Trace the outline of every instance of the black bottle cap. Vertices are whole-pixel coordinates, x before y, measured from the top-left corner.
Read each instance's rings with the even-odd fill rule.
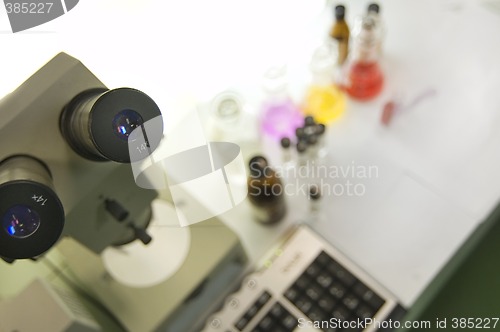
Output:
[[[317,144],[318,140],[318,137],[315,135],[311,135],[307,137],[307,143],[308,145],[312,145],[312,146],[316,144]]]
[[[318,124],[316,127],[316,131],[317,135],[321,136],[322,135],[325,133],[326,129],[325,125],[323,124]]]
[[[337,5],[335,8],[335,18],[338,20],[343,20],[345,16],[345,7],[342,5]]]
[[[380,8],[378,4],[376,3],[371,3],[370,5],[369,3],[368,9],[368,13],[373,12],[378,14],[380,10]]]
[[[299,140],[299,141],[296,146],[297,152],[300,154],[304,153],[306,150],[308,145],[306,141],[304,140]]]
[[[315,200],[315,201],[320,199],[321,197],[321,192],[318,186],[314,184],[310,187],[309,192],[309,197],[311,200]]]
[[[258,155],[251,158],[249,162],[250,174],[252,176],[261,176],[266,167],[268,167],[268,162],[266,158],[262,156]]]
[[[305,132],[303,127],[300,127],[296,129],[296,137],[300,139],[304,137],[305,137]]]
[[[304,120],[304,125],[307,126],[311,126],[316,124],[316,123],[313,117],[311,116],[306,116]]]
[[[290,148],[291,142],[289,138],[287,137],[283,137],[280,142],[281,147],[285,149],[286,149]]]

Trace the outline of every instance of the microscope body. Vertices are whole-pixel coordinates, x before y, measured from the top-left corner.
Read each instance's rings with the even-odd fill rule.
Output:
[[[134,239],[134,232],[128,225],[132,222],[138,227],[145,228],[149,221],[150,203],[158,194],[153,190],[142,189],[135,184],[129,165],[109,161],[97,162],[88,160],[75,153],[63,138],[60,128],[60,118],[63,109],[74,97],[83,91],[98,88],[107,89],[81,62],[64,53],[60,53],[39,70],[14,91],[0,101],[0,116],[2,120],[0,124],[0,159],[15,155],[28,155],[43,161],[48,167],[52,176],[55,191],[61,202],[66,216],[63,235],[72,237],[96,253],[101,253],[107,246],[119,243],[125,243]],[[118,223],[105,209],[105,199],[113,199],[119,202],[130,211],[127,220]]]

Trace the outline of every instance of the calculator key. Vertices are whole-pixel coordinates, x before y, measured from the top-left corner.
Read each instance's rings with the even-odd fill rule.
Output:
[[[324,332],[338,332],[342,330],[339,328],[335,328],[332,327],[324,329]]]
[[[305,274],[311,278],[315,279],[320,272],[321,272],[322,268],[320,265],[314,262],[312,264],[308,266],[305,272]]]
[[[356,311],[357,312],[355,312],[358,317],[362,319],[372,318],[374,316],[375,312],[374,310],[366,305],[360,305]]]
[[[326,319],[326,315],[325,312],[318,307],[314,307],[308,312],[307,316],[313,321],[322,321]]]
[[[346,291],[346,290],[345,286],[338,282],[334,282],[330,288],[329,287],[329,292],[333,297],[337,299],[341,299],[344,295]]]
[[[341,331],[344,332],[360,332],[364,330],[360,327],[354,326],[352,327],[347,327],[342,329]]]
[[[305,293],[311,300],[316,301],[320,298],[322,291],[322,290],[320,287],[315,284],[311,284],[305,291]]]
[[[271,295],[266,291],[262,293],[258,299],[257,298],[256,304],[259,308],[263,306],[271,297]]]
[[[331,258],[326,252],[322,251],[317,257],[314,262],[323,267],[329,264],[332,260]]]
[[[258,327],[260,329],[264,331],[270,331],[270,332],[274,331],[274,325],[275,325],[274,321],[270,316],[266,316],[259,322]]]
[[[236,328],[241,331],[247,326],[249,322],[248,318],[244,316],[245,317],[240,318],[235,325]]]
[[[330,312],[334,307],[336,303],[335,302],[330,296],[323,296],[319,299],[318,304],[318,306],[323,310],[327,312]]]
[[[332,312],[332,317],[342,321],[344,321],[348,319],[350,315],[349,316],[349,312],[345,307],[341,306],[337,306]]]
[[[294,303],[296,307],[302,311],[303,313],[307,314],[311,308],[312,308],[314,303],[307,297],[303,296],[302,296]]]
[[[292,287],[291,286],[284,294],[284,295],[289,301],[293,303],[299,296],[300,294],[298,290],[296,288]]]
[[[359,282],[354,285],[353,290],[356,295],[362,300],[374,309],[377,310],[383,305],[384,301],[384,300],[365,285],[363,283]]]
[[[277,302],[272,306],[270,310],[270,314],[276,319],[280,320],[287,312],[280,303]]]
[[[343,303],[349,310],[354,311],[358,306],[360,302],[359,298],[354,295],[355,294],[350,293],[345,296],[342,301]]]
[[[356,278],[348,271],[338,263],[336,262],[331,262],[333,263],[328,266],[329,271],[333,274],[334,278],[338,279],[347,286],[350,287],[356,280]]]
[[[257,305],[254,304],[248,309],[245,315],[246,316],[250,319],[256,315],[259,309]]]
[[[282,324],[286,329],[291,330],[295,329],[297,327],[298,321],[295,317],[290,314],[289,314],[283,319]]]
[[[322,271],[316,278],[315,280],[317,284],[318,284],[323,288],[328,288],[331,284],[333,280],[332,276],[327,272],[326,271]]]
[[[295,287],[302,291],[303,290],[304,290],[308,287],[311,282],[311,279],[307,274],[303,274],[298,278],[294,284]]]
[[[273,332],[291,332],[283,327],[279,326],[275,326]]]

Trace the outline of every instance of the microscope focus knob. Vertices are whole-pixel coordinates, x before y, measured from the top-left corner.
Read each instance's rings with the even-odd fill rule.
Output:
[[[105,203],[105,208],[117,221],[121,222],[125,220],[128,217],[129,213],[121,204],[116,201],[112,199],[106,199],[104,203]]]
[[[128,227],[130,227],[134,232],[135,237],[140,240],[143,244],[147,245],[148,244],[152,241],[152,237],[143,229],[138,227],[133,224],[129,224]]]

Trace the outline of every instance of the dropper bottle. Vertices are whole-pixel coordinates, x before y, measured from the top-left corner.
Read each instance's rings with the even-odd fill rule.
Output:
[[[348,56],[349,48],[349,41],[350,33],[349,28],[345,19],[345,6],[341,5],[337,5],[334,10],[335,20],[330,32],[330,37],[336,41],[338,46],[338,51],[337,64],[340,65],[344,64]]]
[[[382,45],[384,40],[386,31],[384,23],[380,13],[380,6],[376,3],[370,3],[367,8],[367,16],[370,16],[375,19],[378,32],[378,44],[377,48],[379,55],[381,55],[383,47]]]
[[[286,137],[283,137],[280,141],[281,150],[282,162],[282,166],[286,169],[292,168],[293,164],[292,159],[291,142],[290,138]]]

